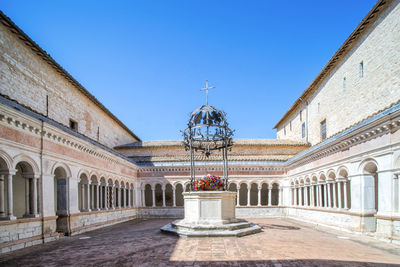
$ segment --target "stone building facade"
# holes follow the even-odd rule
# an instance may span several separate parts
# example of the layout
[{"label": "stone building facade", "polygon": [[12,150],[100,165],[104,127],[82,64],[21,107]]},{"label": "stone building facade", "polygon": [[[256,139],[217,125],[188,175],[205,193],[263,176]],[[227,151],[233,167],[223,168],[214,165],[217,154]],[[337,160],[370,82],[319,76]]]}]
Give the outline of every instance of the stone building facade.
[{"label": "stone building facade", "polygon": [[[72,235],[128,220],[152,217],[179,217],[183,215],[183,203],[182,192],[186,190],[190,177],[188,155],[180,141],[142,141],[8,18],[1,12],[0,17],[0,179],[0,248],[2,253],[57,239],[62,235]],[[229,190],[238,192],[236,212],[239,217],[288,217],[345,230],[364,233],[388,241],[400,243],[400,66],[397,61],[400,55],[400,1],[379,0],[315,79],[277,124],[277,140],[237,139],[229,156]],[[223,169],[218,155],[207,157],[200,155],[196,158],[196,173],[200,176],[209,173],[221,175]]]}]

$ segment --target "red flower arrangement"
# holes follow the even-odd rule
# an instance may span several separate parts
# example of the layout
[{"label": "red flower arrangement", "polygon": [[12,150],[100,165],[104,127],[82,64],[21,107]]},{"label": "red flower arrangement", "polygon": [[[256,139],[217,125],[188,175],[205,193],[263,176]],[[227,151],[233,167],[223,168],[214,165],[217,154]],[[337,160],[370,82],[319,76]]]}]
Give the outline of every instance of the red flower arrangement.
[{"label": "red flower arrangement", "polygon": [[196,180],[194,183],[194,191],[215,191],[224,190],[225,184],[225,179],[221,178],[221,177],[208,174],[208,175]]}]

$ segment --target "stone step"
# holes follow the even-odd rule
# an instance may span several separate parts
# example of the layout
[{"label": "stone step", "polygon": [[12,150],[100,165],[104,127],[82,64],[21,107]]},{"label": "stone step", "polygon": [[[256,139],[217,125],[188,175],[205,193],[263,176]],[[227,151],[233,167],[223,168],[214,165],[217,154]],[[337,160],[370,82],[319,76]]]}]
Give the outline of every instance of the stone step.
[{"label": "stone step", "polygon": [[218,225],[212,224],[192,224],[186,223],[181,220],[179,221],[172,222],[172,225],[177,228],[182,230],[186,229],[199,230],[219,230],[223,231],[230,230],[234,230],[246,228],[250,227],[250,223],[244,220],[243,220],[236,222],[224,224],[216,224]]},{"label": "stone step", "polygon": [[228,227],[222,228],[213,228],[207,225],[206,228],[198,227],[198,225],[193,227],[177,227],[171,223],[164,226],[161,229],[162,232],[172,233],[180,236],[187,237],[226,237],[231,236],[238,237],[257,233],[261,231],[261,227],[257,225],[251,223],[245,222],[238,223],[233,223],[241,226],[238,228],[229,228],[229,225],[223,225]]}]

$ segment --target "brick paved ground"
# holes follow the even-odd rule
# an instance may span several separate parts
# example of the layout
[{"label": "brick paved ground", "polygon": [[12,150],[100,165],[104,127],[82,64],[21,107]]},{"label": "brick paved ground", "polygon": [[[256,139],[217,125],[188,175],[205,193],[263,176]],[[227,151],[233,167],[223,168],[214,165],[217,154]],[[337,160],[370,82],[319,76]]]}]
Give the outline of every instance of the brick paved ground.
[{"label": "brick paved ground", "polygon": [[66,237],[58,241],[32,247],[0,256],[0,265],[7,266],[128,266],[134,265],[155,266],[175,265],[190,266],[224,265],[243,266],[388,266],[392,264],[400,264],[400,246],[377,241],[368,237],[364,237],[284,219],[257,219],[251,220],[263,227],[263,232],[258,234],[239,238],[180,238],[170,235],[160,233],[159,227],[171,221],[166,219],[159,219],[136,222],[132,221],[73,237]]}]

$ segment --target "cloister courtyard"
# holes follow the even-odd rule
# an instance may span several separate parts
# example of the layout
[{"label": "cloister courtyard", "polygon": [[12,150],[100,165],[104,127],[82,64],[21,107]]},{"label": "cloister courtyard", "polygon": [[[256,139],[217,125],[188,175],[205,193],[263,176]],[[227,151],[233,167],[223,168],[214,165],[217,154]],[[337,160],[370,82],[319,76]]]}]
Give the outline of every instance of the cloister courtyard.
[{"label": "cloister courtyard", "polygon": [[172,235],[161,233],[159,228],[172,221],[169,219],[152,219],[131,221],[71,237],[64,237],[57,241],[31,247],[2,255],[0,261],[0,266],[177,266],[208,266],[212,265],[233,266],[400,266],[400,246],[379,241],[370,237],[352,234],[323,227],[287,219],[269,218],[248,220],[262,226],[263,232],[238,238],[231,237],[199,238],[182,238]]}]

